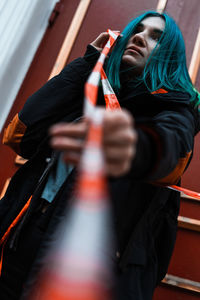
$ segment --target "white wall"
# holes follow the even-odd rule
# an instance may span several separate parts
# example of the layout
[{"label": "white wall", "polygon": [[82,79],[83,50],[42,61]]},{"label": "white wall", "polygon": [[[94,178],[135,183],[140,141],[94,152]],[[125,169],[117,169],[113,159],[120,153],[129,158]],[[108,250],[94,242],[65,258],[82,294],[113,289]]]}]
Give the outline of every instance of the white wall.
[{"label": "white wall", "polygon": [[18,92],[29,67],[36,51],[44,34],[48,24],[48,19],[57,0],[0,0],[0,132]]}]

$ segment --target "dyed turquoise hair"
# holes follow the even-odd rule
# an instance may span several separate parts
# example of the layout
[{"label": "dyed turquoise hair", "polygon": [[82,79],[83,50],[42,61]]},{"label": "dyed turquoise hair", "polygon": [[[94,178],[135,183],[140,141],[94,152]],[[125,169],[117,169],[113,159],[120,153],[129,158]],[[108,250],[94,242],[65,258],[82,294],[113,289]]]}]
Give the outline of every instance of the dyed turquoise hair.
[{"label": "dyed turquoise hair", "polygon": [[151,16],[155,16],[163,18],[165,21],[165,28],[155,48],[151,54],[147,62],[142,75],[135,80],[136,85],[143,81],[147,88],[151,92],[158,90],[159,88],[163,88],[171,90],[183,91],[189,93],[191,97],[191,101],[194,101],[197,106],[200,101],[200,96],[194,87],[189,76],[186,63],[185,46],[181,32],[174,20],[170,16],[165,13],[161,14],[154,11],[148,11],[134,19],[128,24],[122,32],[122,37],[118,40],[116,45],[112,52],[107,65],[106,72],[109,80],[116,93],[117,91],[118,93],[121,86],[120,79],[120,70],[121,60],[128,41],[133,34],[138,24],[144,19]]}]

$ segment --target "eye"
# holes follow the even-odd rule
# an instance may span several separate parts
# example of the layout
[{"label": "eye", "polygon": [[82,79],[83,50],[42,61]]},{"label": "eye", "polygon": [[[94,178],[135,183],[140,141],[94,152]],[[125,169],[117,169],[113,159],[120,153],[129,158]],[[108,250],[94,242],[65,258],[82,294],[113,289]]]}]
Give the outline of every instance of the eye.
[{"label": "eye", "polygon": [[160,38],[161,37],[155,34],[153,36],[152,34],[152,39],[158,42]]},{"label": "eye", "polygon": [[152,39],[158,42],[162,34],[162,32],[159,32],[155,31],[157,32],[152,32],[151,37]]},{"label": "eye", "polygon": [[141,24],[137,26],[134,31],[134,34],[138,33],[143,31],[143,26]]}]

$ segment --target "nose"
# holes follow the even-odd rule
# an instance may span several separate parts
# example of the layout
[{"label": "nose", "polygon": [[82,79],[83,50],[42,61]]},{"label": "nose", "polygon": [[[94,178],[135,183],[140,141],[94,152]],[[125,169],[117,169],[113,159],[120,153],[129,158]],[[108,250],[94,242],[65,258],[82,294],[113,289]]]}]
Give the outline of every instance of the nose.
[{"label": "nose", "polygon": [[143,32],[139,32],[139,33],[134,34],[132,38],[132,43],[133,43],[138,46],[140,47],[144,47],[146,46],[146,42]]}]

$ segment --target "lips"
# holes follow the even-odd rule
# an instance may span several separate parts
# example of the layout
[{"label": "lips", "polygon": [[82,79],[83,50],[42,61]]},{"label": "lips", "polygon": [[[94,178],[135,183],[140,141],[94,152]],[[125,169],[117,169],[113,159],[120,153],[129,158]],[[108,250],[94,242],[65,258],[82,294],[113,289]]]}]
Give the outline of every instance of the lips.
[{"label": "lips", "polygon": [[145,56],[144,55],[140,48],[136,46],[131,46],[126,49],[127,50],[133,50],[140,54],[141,56]]}]

